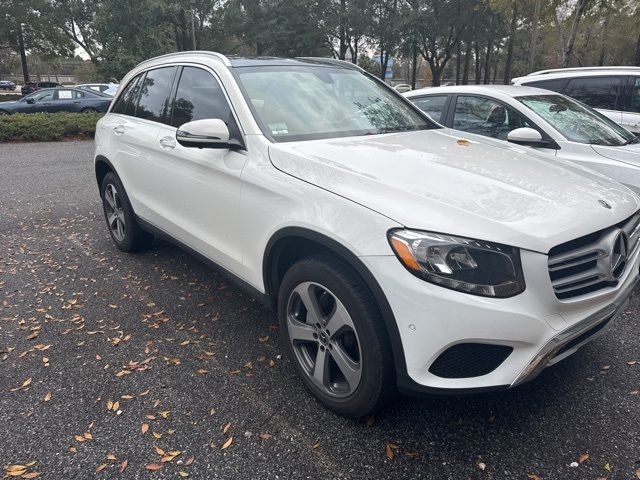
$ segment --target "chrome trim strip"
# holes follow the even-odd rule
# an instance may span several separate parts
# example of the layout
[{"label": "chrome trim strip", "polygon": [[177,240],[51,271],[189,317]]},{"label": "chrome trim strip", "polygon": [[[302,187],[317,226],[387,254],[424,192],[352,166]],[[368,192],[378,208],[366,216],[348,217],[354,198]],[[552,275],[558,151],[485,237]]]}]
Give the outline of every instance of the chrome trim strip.
[{"label": "chrome trim strip", "polygon": [[[537,353],[532,361],[525,367],[512,384],[511,387],[521,384],[534,378],[545,368],[556,362],[570,355],[564,355],[555,362],[552,362],[556,352],[569,342],[594,327],[600,323],[609,319],[613,320],[620,311],[626,304],[634,288],[640,279],[637,274],[632,282],[628,285],[616,301],[563,331],[553,338]],[[597,332],[595,335],[589,337],[568,351],[572,353],[585,344],[597,336]]]}]

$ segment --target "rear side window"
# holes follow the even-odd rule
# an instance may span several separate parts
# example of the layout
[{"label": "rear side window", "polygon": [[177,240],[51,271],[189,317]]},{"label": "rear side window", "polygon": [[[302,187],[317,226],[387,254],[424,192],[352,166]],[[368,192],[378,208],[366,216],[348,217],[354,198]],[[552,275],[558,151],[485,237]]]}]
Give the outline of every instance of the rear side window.
[{"label": "rear side window", "polygon": [[220,119],[228,123],[231,119],[231,113],[229,105],[221,87],[217,80],[208,72],[202,69],[193,67],[184,67],[178,85],[173,109],[171,125],[177,127],[189,122],[202,119]]},{"label": "rear side window", "polygon": [[545,89],[557,92],[561,92],[562,89],[567,82],[566,78],[560,78],[562,79],[546,80],[530,82],[523,83],[523,85],[528,86]]},{"label": "rear side window", "polygon": [[57,100],[65,100],[78,99],[83,97],[82,93],[76,90],[57,90]]},{"label": "rear side window", "polygon": [[162,123],[170,123],[166,121],[173,78],[177,67],[165,67],[148,71],[141,82],[139,98],[135,116],[137,117]]},{"label": "rear side window", "polygon": [[631,100],[629,111],[634,112],[640,113],[640,77],[632,78],[633,82]]},{"label": "rear side window", "polygon": [[137,85],[143,74],[137,76],[132,80],[128,84],[121,95],[118,98],[111,111],[113,113],[132,115],[135,113],[135,103],[138,90]]},{"label": "rear side window", "polygon": [[621,83],[621,77],[584,77],[582,78],[575,78],[570,80],[563,92],[564,94],[574,98],[594,108],[598,108],[614,110],[616,107],[618,95]]},{"label": "rear side window", "polygon": [[441,122],[441,118],[446,102],[447,98],[446,94],[442,96],[430,96],[418,98],[414,98],[410,99],[415,103],[415,105],[437,122]]}]

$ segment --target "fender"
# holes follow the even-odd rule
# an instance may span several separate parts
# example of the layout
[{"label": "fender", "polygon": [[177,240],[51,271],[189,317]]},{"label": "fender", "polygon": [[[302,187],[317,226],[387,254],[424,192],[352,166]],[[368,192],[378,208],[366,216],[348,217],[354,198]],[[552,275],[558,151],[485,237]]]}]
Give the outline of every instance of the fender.
[{"label": "fender", "polygon": [[276,248],[279,241],[286,238],[298,238],[310,240],[335,253],[355,271],[365,283],[373,295],[381,313],[392,349],[393,359],[399,383],[402,378],[407,377],[405,357],[399,332],[393,312],[383,291],[373,275],[360,259],[356,255],[343,245],[331,238],[309,229],[298,227],[285,227],[274,234],[268,241],[263,258],[263,278],[266,294],[276,303],[277,281],[272,271],[271,266],[281,253],[281,249]]}]

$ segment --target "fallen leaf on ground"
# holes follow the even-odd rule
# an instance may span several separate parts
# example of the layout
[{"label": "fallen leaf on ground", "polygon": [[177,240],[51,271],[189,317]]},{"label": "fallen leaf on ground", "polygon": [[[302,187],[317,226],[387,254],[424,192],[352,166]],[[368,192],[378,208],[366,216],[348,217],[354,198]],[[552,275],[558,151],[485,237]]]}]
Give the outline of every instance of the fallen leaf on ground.
[{"label": "fallen leaf on ground", "polygon": [[152,471],[156,471],[162,469],[162,465],[158,464],[149,464],[145,466],[146,469]]},{"label": "fallen leaf on ground", "polygon": [[227,448],[231,445],[233,441],[233,437],[228,437],[230,438],[226,441],[224,443],[221,448],[223,450]]}]

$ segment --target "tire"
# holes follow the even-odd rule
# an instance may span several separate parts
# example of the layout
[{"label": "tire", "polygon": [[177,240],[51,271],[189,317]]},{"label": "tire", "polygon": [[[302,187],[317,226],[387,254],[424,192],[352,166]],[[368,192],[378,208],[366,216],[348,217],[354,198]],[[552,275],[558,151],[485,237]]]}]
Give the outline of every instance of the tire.
[{"label": "tire", "polygon": [[97,113],[97,110],[89,107],[90,108],[83,108],[81,111],[81,113]]},{"label": "tire", "polygon": [[0,115],[9,115],[9,112],[8,112],[4,110],[0,110]]},{"label": "tire", "polygon": [[149,233],[145,231],[137,224],[134,213],[125,190],[120,180],[113,172],[109,172],[105,176],[102,182],[100,191],[105,217],[111,238],[117,247],[124,252],[131,252],[143,250],[149,247],[153,241],[153,236]]},{"label": "tire", "polygon": [[330,255],[319,254],[297,261],[285,274],[278,294],[278,313],[282,340],[289,357],[308,390],[325,406],[336,413],[353,418],[359,418],[380,409],[391,399],[395,391],[395,373],[390,344],[382,318],[373,296],[356,273],[345,263]]}]

